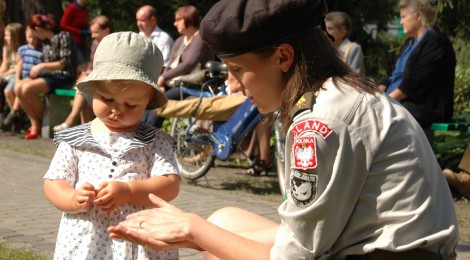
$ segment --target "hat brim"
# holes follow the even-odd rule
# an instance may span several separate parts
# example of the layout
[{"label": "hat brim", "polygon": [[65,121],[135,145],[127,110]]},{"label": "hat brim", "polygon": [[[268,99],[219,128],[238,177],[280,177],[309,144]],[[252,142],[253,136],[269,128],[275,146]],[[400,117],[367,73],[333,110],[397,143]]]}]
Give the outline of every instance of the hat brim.
[{"label": "hat brim", "polygon": [[156,109],[157,108],[162,107],[168,102],[166,97],[160,88],[156,83],[156,79],[152,79],[147,76],[148,74],[144,73],[142,70],[135,67],[118,63],[109,63],[103,63],[93,69],[91,73],[87,77],[81,81],[76,83],[76,86],[78,90],[86,94],[93,95],[93,89],[96,81],[125,80],[135,81],[139,81],[149,85],[157,90],[153,98],[149,103],[146,108],[148,110]]}]

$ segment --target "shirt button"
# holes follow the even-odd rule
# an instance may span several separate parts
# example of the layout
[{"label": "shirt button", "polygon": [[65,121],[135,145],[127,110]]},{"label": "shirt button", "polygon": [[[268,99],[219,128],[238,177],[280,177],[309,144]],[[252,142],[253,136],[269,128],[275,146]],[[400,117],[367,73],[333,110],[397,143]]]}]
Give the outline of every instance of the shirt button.
[{"label": "shirt button", "polygon": [[112,163],[113,166],[116,166],[117,164],[116,160],[115,162],[114,160]]},{"label": "shirt button", "polygon": [[114,172],[114,169],[110,169],[111,172]]},{"label": "shirt button", "polygon": [[110,175],[107,176],[110,178],[114,177],[110,174]]}]

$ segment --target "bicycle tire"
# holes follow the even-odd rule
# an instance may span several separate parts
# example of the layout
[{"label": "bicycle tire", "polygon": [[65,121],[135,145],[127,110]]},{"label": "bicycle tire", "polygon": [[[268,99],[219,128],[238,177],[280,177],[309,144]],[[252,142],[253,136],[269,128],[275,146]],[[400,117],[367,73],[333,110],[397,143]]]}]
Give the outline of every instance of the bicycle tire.
[{"label": "bicycle tire", "polygon": [[285,177],[285,135],[283,131],[281,119],[278,116],[275,120],[273,125],[275,138],[276,138],[275,151],[276,164],[278,179],[279,186],[281,195],[285,197],[286,186]]},{"label": "bicycle tire", "polygon": [[[170,135],[175,139],[175,149],[174,154],[180,171],[180,175],[185,179],[190,180],[195,180],[204,176],[210,169],[213,165],[215,158],[214,152],[212,148],[212,142],[205,143],[194,140],[190,140],[186,138],[186,134],[187,130],[190,125],[190,120],[196,120],[192,118],[173,118],[172,121]],[[208,130],[207,133],[200,133],[197,139],[209,141],[210,139],[210,133]],[[196,157],[200,154],[201,158],[194,160],[187,159]]]}]

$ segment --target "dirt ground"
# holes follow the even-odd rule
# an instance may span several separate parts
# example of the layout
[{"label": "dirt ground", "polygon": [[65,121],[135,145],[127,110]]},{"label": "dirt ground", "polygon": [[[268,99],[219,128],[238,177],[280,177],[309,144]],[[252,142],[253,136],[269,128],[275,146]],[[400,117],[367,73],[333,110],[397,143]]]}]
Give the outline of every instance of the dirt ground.
[{"label": "dirt ground", "polygon": [[[282,200],[281,196],[278,196],[279,189],[277,183],[277,178],[275,173],[270,173],[268,176],[256,177],[247,176],[242,174],[233,174],[228,175],[225,170],[215,171],[210,173],[209,179],[202,179],[194,184],[204,186],[210,181],[210,188],[233,190],[240,192],[248,193],[247,196],[254,196],[259,199],[273,201]],[[5,150],[15,151],[51,158],[55,151],[55,147],[51,139],[23,140],[23,134],[12,134],[8,132],[0,132],[0,149]],[[455,196],[454,204],[459,224],[460,236],[459,242],[470,243],[470,201],[458,198],[458,194],[454,194]]]}]

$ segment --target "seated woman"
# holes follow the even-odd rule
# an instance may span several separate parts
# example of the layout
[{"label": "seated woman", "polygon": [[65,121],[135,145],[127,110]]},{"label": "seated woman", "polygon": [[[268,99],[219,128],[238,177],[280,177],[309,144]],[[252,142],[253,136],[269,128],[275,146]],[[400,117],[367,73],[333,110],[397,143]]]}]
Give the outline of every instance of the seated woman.
[{"label": "seated woman", "polygon": [[[177,100],[181,99],[179,87],[174,86],[174,81],[180,76],[202,69],[206,62],[215,58],[215,56],[208,46],[204,43],[199,35],[199,11],[193,6],[189,5],[178,8],[175,12],[175,18],[174,25],[181,35],[175,42],[171,50],[169,64],[164,70],[158,79],[158,84],[164,91],[168,99],[173,100]],[[156,118],[155,113],[153,111],[145,113],[143,121],[150,125],[161,127],[164,118]]]},{"label": "seated woman", "polygon": [[43,15],[39,14],[35,14],[30,17],[28,25],[32,28],[33,34],[43,42],[43,56],[44,62],[33,66],[30,71],[31,79],[25,79],[15,85],[15,92],[21,104],[31,123],[30,132],[25,137],[25,139],[35,139],[40,136],[41,128],[41,124],[44,108],[43,104],[39,95],[49,93],[57,89],[73,87],[76,77],[76,56],[72,38],[68,32],[62,31],[58,31],[56,20],[52,14]]},{"label": "seated woman", "polygon": [[327,32],[334,37],[333,45],[337,48],[340,54],[343,61],[350,66],[353,71],[361,75],[365,75],[365,69],[362,49],[359,44],[350,40],[349,37],[352,31],[352,24],[351,17],[347,13],[339,11],[334,11],[328,13],[325,18],[325,24]]},{"label": "seated woman", "polygon": [[[95,116],[92,109],[91,105],[92,101],[92,97],[84,93],[77,91],[73,101],[72,107],[71,111],[63,123],[54,127],[53,130],[54,132],[69,128],[75,124],[76,118],[80,115],[81,119],[81,123],[85,123],[91,121]],[[96,17],[91,21],[90,26],[91,37],[94,39],[91,48],[91,53],[89,59],[88,65],[86,70],[81,72],[76,81],[78,82],[82,80],[92,72],[93,68],[93,57],[97,47],[100,41],[106,36],[113,32],[110,20],[105,16],[101,15]]]}]

